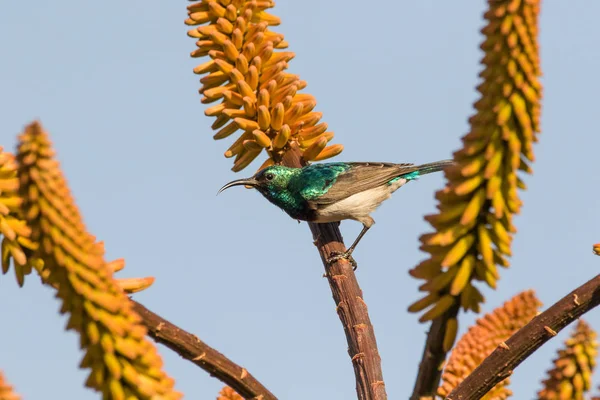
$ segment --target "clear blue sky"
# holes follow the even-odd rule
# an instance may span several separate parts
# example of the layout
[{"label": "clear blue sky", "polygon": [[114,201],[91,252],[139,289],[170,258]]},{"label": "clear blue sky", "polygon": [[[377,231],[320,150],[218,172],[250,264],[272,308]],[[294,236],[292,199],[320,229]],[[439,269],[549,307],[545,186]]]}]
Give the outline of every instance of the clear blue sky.
[{"label": "clear blue sky", "polygon": [[[11,150],[23,125],[38,117],[51,133],[62,165],[91,232],[105,241],[109,258],[126,257],[127,267],[122,276],[156,276],[155,286],[135,298],[191,332],[248,369],[282,399],[354,399],[354,377],[342,328],[307,226],[293,221],[254,192],[238,189],[214,196],[223,184],[240,176],[230,172],[231,161],[222,157],[228,142],[215,142],[200,101],[198,77],[192,74],[194,41],[186,36],[186,1],[145,0],[90,2],[66,0],[57,2],[6,2],[0,14],[0,144]],[[484,2],[400,1],[384,0],[372,5],[364,1],[279,0],[274,12],[284,20],[280,28],[297,56],[289,69],[310,83],[306,91],[316,96],[319,110],[346,149],[339,160],[362,161],[429,162],[448,157],[459,147],[476,99]],[[600,139],[597,128],[600,58],[598,51],[600,2],[589,0],[576,2],[546,1],[541,12],[541,41],[544,92],[542,126],[533,176],[525,178],[530,190],[521,194],[525,205],[516,221],[517,230],[511,269],[504,271],[497,291],[485,290],[487,312],[523,289],[534,288],[546,307],[599,272],[600,258],[592,256],[591,245],[600,240],[598,152]],[[388,394],[393,399],[406,398],[411,390],[427,327],[404,310],[417,298],[417,282],[406,273],[425,256],[418,251],[418,236],[429,229],[422,216],[435,210],[433,192],[444,184],[442,175],[429,176],[402,189],[374,214],[377,223],[357,249],[358,275],[378,338]],[[76,369],[81,357],[75,333],[64,333],[65,318],[57,316],[58,302],[34,275],[19,290],[12,275],[0,277],[0,368],[26,399],[98,399],[98,395],[82,387],[88,372]],[[162,347],[166,369],[189,399],[214,399],[223,383]],[[512,386],[518,398],[533,398],[558,345],[566,338],[564,332],[516,370]],[[347,221],[340,226],[348,241],[356,236],[361,224]],[[590,313],[587,319],[599,330],[598,312]],[[462,316],[462,330],[474,319],[474,314]],[[244,174],[258,167],[256,162]]]}]

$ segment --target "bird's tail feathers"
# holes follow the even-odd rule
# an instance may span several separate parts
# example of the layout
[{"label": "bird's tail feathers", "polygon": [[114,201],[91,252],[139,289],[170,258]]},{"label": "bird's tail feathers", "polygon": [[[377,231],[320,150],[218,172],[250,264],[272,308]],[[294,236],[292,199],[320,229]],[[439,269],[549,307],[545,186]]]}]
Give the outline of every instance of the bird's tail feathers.
[{"label": "bird's tail feathers", "polygon": [[447,167],[454,165],[456,163],[452,160],[442,160],[440,161],[434,162],[420,165],[416,167],[416,171],[418,171],[419,175],[423,175],[444,170]]}]

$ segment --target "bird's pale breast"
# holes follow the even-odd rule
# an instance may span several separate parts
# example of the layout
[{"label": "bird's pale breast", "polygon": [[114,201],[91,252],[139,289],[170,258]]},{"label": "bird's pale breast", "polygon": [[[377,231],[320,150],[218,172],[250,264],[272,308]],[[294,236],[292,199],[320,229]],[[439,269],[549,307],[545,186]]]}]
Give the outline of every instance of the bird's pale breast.
[{"label": "bird's pale breast", "polygon": [[389,184],[360,192],[334,203],[326,205],[318,210],[316,214],[317,218],[316,222],[334,222],[346,219],[352,219],[364,223],[372,220],[369,216],[382,202],[391,197],[391,194],[407,182],[407,179],[399,178]]}]

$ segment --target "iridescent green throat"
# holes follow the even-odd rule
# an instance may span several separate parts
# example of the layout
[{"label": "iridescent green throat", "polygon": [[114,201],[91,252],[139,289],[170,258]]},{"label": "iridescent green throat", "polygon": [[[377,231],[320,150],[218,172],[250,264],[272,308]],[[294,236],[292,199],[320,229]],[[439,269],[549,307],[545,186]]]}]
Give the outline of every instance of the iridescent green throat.
[{"label": "iridescent green throat", "polygon": [[349,165],[345,163],[330,163],[328,164],[316,164],[301,168],[291,168],[280,166],[269,167],[268,172],[274,174],[274,179],[263,186],[257,188],[263,196],[289,214],[292,218],[306,220],[310,211],[308,201],[314,200],[323,195],[331,188],[339,175],[349,169]]}]

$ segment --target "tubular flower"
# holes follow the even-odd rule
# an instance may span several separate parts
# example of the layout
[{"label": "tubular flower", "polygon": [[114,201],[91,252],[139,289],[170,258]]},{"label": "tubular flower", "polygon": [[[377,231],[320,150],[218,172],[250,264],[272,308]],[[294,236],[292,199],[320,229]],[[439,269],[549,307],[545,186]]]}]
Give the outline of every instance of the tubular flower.
[{"label": "tubular flower", "polygon": [[[0,233],[2,237],[2,270],[5,275],[8,271],[12,260],[18,284],[23,287],[25,275],[31,274],[32,266],[39,272],[43,280],[47,277],[48,272],[44,270],[43,260],[31,257],[33,251],[37,249],[37,244],[29,239],[31,230],[23,219],[21,213],[22,200],[18,192],[19,185],[17,175],[17,167],[14,156],[10,153],[6,152],[0,146]],[[125,293],[132,294],[146,289],[154,283],[154,277],[146,277],[144,278],[134,278],[116,279],[117,283]],[[124,268],[125,262],[122,258],[106,264],[115,273]]]},{"label": "tubular flower", "polygon": [[21,400],[21,396],[20,396],[14,392],[12,386],[7,383],[2,372],[0,370],[0,400]]},{"label": "tubular flower", "polygon": [[598,349],[598,344],[596,340],[597,335],[589,325],[580,319],[570,338],[566,340],[564,348],[558,351],[558,356],[554,361],[554,368],[548,371],[548,378],[543,382],[544,388],[538,394],[538,399],[543,400],[584,400],[584,394],[591,389],[592,382],[591,382],[593,370],[596,364],[595,360]]},{"label": "tubular flower", "polygon": [[[142,278],[127,278],[115,279],[117,284],[125,293],[130,294],[139,292],[144,290],[150,287],[154,283],[155,279],[154,277],[146,277]],[[108,269],[114,273],[124,269],[125,265],[125,260],[121,258],[122,259],[117,259],[107,263],[106,265]]]},{"label": "tubular flower", "polygon": [[21,216],[21,207],[22,201],[18,194],[18,183],[16,162],[13,155],[4,151],[0,146],[0,233],[2,237],[2,272],[6,274],[10,268],[11,260],[13,261],[14,269],[18,284],[23,287],[25,276],[32,272],[32,262],[28,259],[27,254],[31,251],[37,249],[36,244],[29,239],[30,234],[30,230]]},{"label": "tubular flower", "polygon": [[243,397],[241,396],[230,387],[229,386],[225,386],[219,393],[219,395],[216,400],[243,400]]},{"label": "tubular flower", "polygon": [[[536,297],[534,292],[530,290],[517,295],[492,312],[477,320],[475,325],[470,328],[457,343],[451,354],[442,376],[442,383],[438,390],[440,396],[445,397],[460,383],[493,351],[519,329],[525,325],[536,315],[541,303]],[[504,400],[513,393],[507,388],[510,379],[505,379],[483,397],[487,400]]]},{"label": "tubular flower", "polygon": [[210,60],[194,68],[195,74],[205,74],[201,79],[202,104],[221,102],[204,110],[206,115],[217,117],[211,127],[217,131],[213,139],[224,139],[239,130],[243,131],[225,153],[225,157],[235,157],[233,171],[240,171],[260,155],[264,148],[269,157],[260,168],[279,163],[292,142],[297,143],[306,161],[323,160],[339,154],[343,149],[343,145],[326,146],[335,134],[327,130],[327,124],[320,121],[322,113],[313,111],[316,105],[315,97],[299,92],[308,85],[296,75],[286,72],[290,60],[295,56],[293,52],[280,51],[288,46],[282,34],[271,31],[268,27],[280,24],[280,19],[266,12],[275,5],[271,0],[203,0],[188,6],[187,25],[198,26],[188,32],[189,36],[196,39],[197,49],[190,53],[192,57],[209,56]]},{"label": "tubular flower", "polygon": [[418,312],[432,306],[421,317],[421,322],[437,318],[456,305],[478,312],[484,298],[473,284],[473,280],[481,280],[494,289],[499,278],[498,266],[507,267],[509,263],[506,257],[511,255],[512,234],[516,231],[512,223],[513,215],[519,212],[521,204],[517,191],[526,187],[516,172],[520,171],[531,173],[529,163],[534,160],[533,149],[539,130],[541,87],[538,79],[540,72],[537,40],[539,0],[489,0],[489,10],[484,14],[488,25],[482,29],[485,39],[481,47],[485,53],[482,62],[485,67],[481,74],[483,81],[478,87],[481,97],[475,104],[476,112],[470,119],[470,132],[462,138],[463,148],[453,154],[457,165],[446,170],[447,186],[436,193],[438,213],[424,217],[436,231],[421,236],[422,250],[430,254],[429,258],[423,261],[409,272],[412,276],[426,281],[419,289],[429,294],[410,306],[409,311]]},{"label": "tubular flower", "polygon": [[46,134],[38,123],[32,123],[19,138],[17,154],[19,189],[22,200],[23,216],[31,230],[30,240],[40,245],[32,256],[43,260],[43,280],[57,289],[57,295],[62,301],[61,312],[71,314],[66,328],[76,330],[80,335],[80,345],[86,351],[80,367],[92,369],[86,385],[103,393],[104,398],[117,399],[178,399],[181,395],[173,390],[174,381],[162,371],[162,361],[153,345],[145,339],[146,329],[141,325],[139,316],[132,311],[131,303],[112,277],[114,267],[105,262],[103,245],[87,232],[80,214],[74,202]]}]

